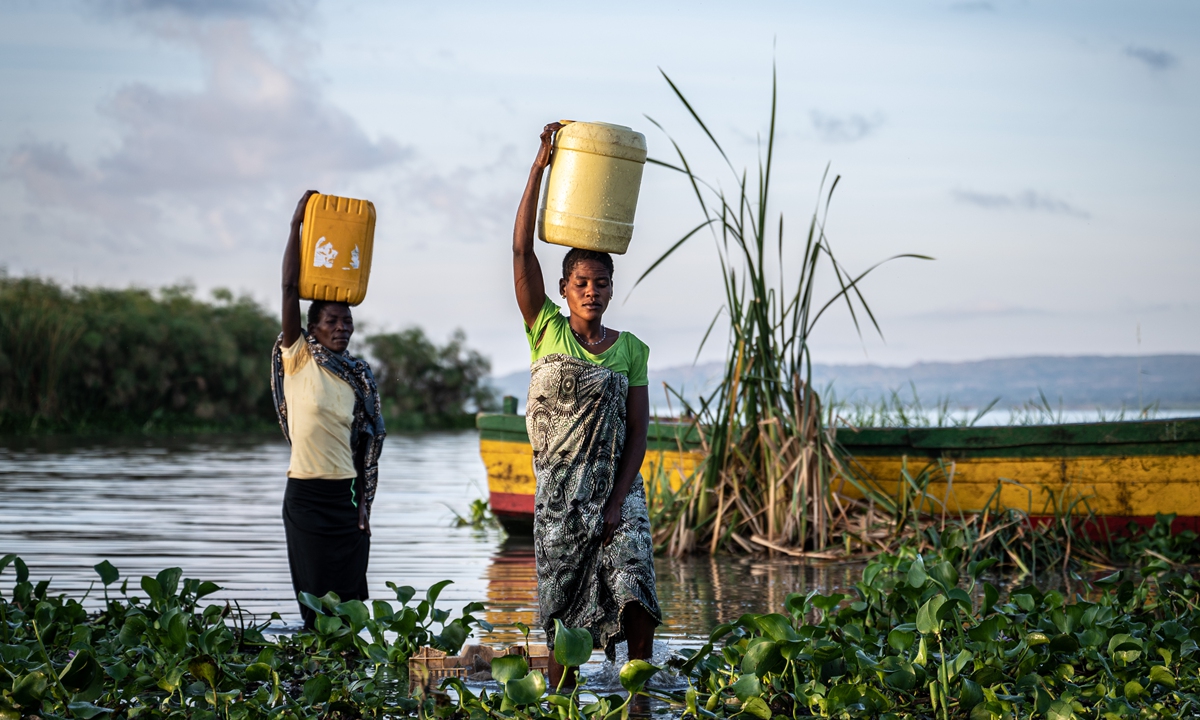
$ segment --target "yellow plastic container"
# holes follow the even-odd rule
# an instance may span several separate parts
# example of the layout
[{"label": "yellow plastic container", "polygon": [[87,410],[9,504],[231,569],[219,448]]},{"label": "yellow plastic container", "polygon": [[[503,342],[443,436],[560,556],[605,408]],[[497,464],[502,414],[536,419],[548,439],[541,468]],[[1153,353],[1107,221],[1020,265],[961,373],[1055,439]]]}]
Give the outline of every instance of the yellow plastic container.
[{"label": "yellow plastic container", "polygon": [[371,264],[376,216],[373,204],[368,201],[315,193],[308,201],[304,216],[301,243],[300,296],[305,299],[344,302],[353,306],[361,303],[366,295]]},{"label": "yellow plastic container", "polygon": [[549,243],[618,254],[626,252],[632,236],[634,218],[647,151],[644,135],[624,126],[594,122],[571,122],[556,133],[553,157],[539,210],[539,239]]}]

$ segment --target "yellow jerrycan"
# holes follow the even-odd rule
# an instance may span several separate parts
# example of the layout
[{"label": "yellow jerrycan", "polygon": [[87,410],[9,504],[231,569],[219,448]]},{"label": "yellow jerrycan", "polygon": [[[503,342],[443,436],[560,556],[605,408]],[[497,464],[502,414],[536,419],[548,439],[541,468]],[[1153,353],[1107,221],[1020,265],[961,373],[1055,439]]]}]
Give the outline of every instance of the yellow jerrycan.
[{"label": "yellow jerrycan", "polygon": [[539,210],[539,239],[549,243],[618,254],[626,253],[633,233],[633,223],[647,151],[644,135],[624,126],[605,123],[564,121],[565,126],[556,133],[552,159]]},{"label": "yellow jerrycan", "polygon": [[370,201],[314,193],[307,203],[304,217],[301,244],[300,294],[303,299],[343,302],[353,306],[361,303],[366,295],[371,264],[376,217],[375,208]]}]

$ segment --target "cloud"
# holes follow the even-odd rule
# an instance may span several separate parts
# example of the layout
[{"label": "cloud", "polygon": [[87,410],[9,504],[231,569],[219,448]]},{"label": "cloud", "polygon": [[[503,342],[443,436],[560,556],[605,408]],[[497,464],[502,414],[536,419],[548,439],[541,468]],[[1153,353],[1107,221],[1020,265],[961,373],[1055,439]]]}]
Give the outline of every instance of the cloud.
[{"label": "cloud", "polygon": [[984,1],[966,1],[962,2],[955,2],[950,5],[951,10],[957,12],[972,13],[995,12],[996,9],[993,3]]},{"label": "cloud", "polygon": [[998,193],[988,193],[957,189],[952,191],[952,196],[959,202],[989,209],[1012,209],[1043,212],[1080,218],[1090,218],[1089,213],[1055,197],[1029,190],[1013,195]]},{"label": "cloud", "polygon": [[349,114],[327,101],[318,84],[301,68],[281,65],[259,45],[246,21],[226,19],[191,23],[183,37],[197,50],[206,66],[205,82],[198,92],[168,92],[140,83],[125,86],[103,102],[98,112],[119,130],[119,146],[90,166],[78,165],[61,144],[33,141],[23,144],[9,158],[9,168],[35,204],[67,208],[103,220],[115,236],[144,237],[161,236],[160,220],[177,213],[196,215],[208,236],[214,232],[228,243],[255,233],[253,218],[261,216],[263,208],[274,208],[285,195],[398,164],[409,158],[410,152],[389,138],[372,140]]},{"label": "cloud", "polygon": [[276,20],[301,17],[309,12],[316,0],[104,0],[93,7],[103,13],[112,16],[136,17],[143,16],[175,16],[199,19],[224,18],[263,18]]},{"label": "cloud", "polygon": [[868,117],[857,114],[839,117],[825,114],[815,110],[811,114],[812,124],[822,141],[832,143],[854,142],[863,139],[877,130],[885,122],[880,112]]},{"label": "cloud", "polygon": [[1129,45],[1124,50],[1125,55],[1141,62],[1151,69],[1157,71],[1169,70],[1178,64],[1178,58],[1173,54],[1165,50],[1139,46]]}]

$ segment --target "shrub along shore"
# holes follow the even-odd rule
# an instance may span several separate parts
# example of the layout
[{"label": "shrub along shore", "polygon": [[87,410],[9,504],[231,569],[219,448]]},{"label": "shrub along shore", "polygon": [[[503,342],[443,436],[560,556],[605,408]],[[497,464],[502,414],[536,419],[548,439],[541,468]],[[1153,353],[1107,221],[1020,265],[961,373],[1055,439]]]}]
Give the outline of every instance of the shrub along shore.
[{"label": "shrub along shore", "polygon": [[[944,544],[923,555],[910,548],[876,558],[847,595],[793,594],[773,613],[748,615],[716,628],[700,647],[682,650],[665,669],[634,659],[619,671],[625,694],[554,688],[520,656],[498,656],[492,663],[493,683],[483,689],[451,678],[434,692],[410,691],[407,660],[425,646],[455,654],[474,630],[490,630],[473,602],[456,619],[435,604],[447,581],[433,585],[417,603],[414,589],[389,583],[395,600],[349,601],[301,594],[300,600],[319,614],[314,630],[274,636],[235,606],[203,601],[221,588],[212,583],[183,578],[176,567],[130,585],[108,561],[97,565],[104,609],[88,613],[80,599],[51,594],[48,581],[33,583],[25,563],[11,555],[0,559],[0,572],[12,566],[16,581],[0,604],[0,720],[23,717],[258,718],[418,717],[451,720],[604,720],[629,717],[631,696],[646,694],[688,718],[937,718],[941,719],[1182,717],[1200,712],[1199,584],[1190,572],[1147,565],[1139,574],[1126,570],[1090,584],[1075,577],[1066,593],[1021,586],[1006,596],[983,578],[992,561],[973,561],[963,567],[964,547]],[[592,653],[588,631],[560,627],[554,652],[563,664],[582,664]],[[658,670],[677,674],[686,691],[664,692],[646,683]]]},{"label": "shrub along shore", "polygon": [[[71,433],[100,434],[163,432],[274,430],[277,426],[270,395],[270,351],[279,332],[279,320],[249,297],[236,297],[227,290],[215,290],[210,301],[200,300],[186,285],[157,289],[64,288],[53,281],[31,277],[13,278],[0,274],[0,434]],[[430,341],[418,327],[399,332],[368,334],[351,349],[368,357],[380,386],[386,415],[394,429],[413,430],[471,426],[473,410],[495,407],[494,393],[486,384],[490,361],[466,345],[465,336],[457,331],[444,346]]]}]

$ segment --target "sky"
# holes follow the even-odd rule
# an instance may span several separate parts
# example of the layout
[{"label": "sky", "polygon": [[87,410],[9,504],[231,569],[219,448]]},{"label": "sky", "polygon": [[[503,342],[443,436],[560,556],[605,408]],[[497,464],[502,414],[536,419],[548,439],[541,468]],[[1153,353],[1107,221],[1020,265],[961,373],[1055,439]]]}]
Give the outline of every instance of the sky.
[{"label": "sky", "polygon": [[[736,182],[663,78],[669,74],[724,147],[736,169],[755,168],[769,126],[773,67],[778,77],[778,126],[770,218],[785,218],[785,269],[793,268],[826,171],[840,177],[828,217],[828,239],[844,265],[856,272],[897,253],[921,253],[935,260],[895,260],[875,270],[862,287],[884,334],[858,333],[843,310],[823,316],[811,339],[815,361],[903,365],[1018,355],[1200,353],[1200,71],[1200,4],[1193,2],[814,2],[542,3],[273,0],[5,0],[0,11],[0,264],[11,275],[40,275],[71,284],[154,287],[189,282],[201,297],[222,286],[277,309],[280,262],[293,207],[305,188],[373,200],[378,217],[370,292],[356,313],[360,333],[421,326],[437,340],[461,327],[501,374],[521,368],[529,357],[510,282],[512,220],[544,123],[562,118],[620,123],[646,133],[651,157],[673,160],[672,137],[702,175],[727,190]],[[724,295],[713,238],[698,234],[634,290],[633,281],[703,216],[681,175],[647,166],[630,251],[617,259],[616,296],[606,323],[635,333],[651,346],[651,368],[690,363]],[[539,244],[538,251],[551,288],[563,249]],[[710,340],[700,359],[720,359],[724,344]],[[827,275],[817,294],[833,292]]]}]

